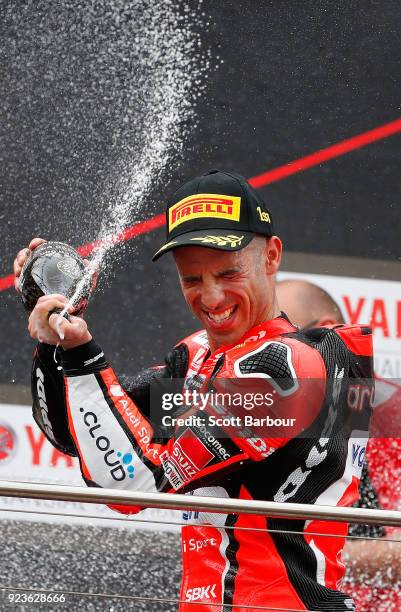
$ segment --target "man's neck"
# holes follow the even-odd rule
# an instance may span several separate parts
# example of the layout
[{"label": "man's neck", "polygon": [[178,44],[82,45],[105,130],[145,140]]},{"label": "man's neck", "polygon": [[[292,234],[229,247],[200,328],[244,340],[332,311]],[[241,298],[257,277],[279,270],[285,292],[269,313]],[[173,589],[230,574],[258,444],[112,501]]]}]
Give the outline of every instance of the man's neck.
[{"label": "man's neck", "polygon": [[[279,308],[277,300],[275,300],[272,306],[271,310],[272,316],[268,315],[264,317],[262,316],[246,333],[252,329],[258,326],[267,321],[273,320],[281,315],[281,312]],[[208,340],[210,351],[213,353],[221,347],[226,345],[220,342],[220,343],[216,341],[208,335]],[[238,344],[241,340],[242,337],[238,339]],[[231,345],[236,343],[230,343]]]}]

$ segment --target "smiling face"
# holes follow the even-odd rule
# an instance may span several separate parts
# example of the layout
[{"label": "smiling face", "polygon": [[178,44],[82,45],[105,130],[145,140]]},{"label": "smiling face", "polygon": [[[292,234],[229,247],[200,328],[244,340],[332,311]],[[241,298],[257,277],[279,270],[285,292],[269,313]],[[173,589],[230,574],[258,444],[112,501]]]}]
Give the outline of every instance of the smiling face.
[{"label": "smiling face", "polygon": [[220,345],[236,344],[248,330],[257,325],[278,315],[279,311],[275,297],[275,274],[279,266],[281,255],[281,240],[275,236],[267,239],[257,235],[248,246],[241,250],[233,252],[194,246],[175,248],[174,254],[184,298],[193,313],[200,321],[207,332],[211,349],[216,350]]}]

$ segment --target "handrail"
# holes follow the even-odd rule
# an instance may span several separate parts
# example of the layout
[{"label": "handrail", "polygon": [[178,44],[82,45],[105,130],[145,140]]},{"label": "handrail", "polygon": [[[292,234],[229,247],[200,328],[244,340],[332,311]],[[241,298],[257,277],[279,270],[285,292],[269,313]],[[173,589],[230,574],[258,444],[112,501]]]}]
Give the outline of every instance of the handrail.
[{"label": "handrail", "polygon": [[5,481],[0,482],[0,497],[16,497],[99,504],[148,507],[172,509],[180,509],[228,513],[256,514],[286,518],[321,519],[322,520],[393,526],[401,526],[401,511],[379,510],[293,503],[286,503],[228,498],[216,498],[201,496],[177,494],[132,492],[109,489],[76,487],[61,485],[51,485]]}]

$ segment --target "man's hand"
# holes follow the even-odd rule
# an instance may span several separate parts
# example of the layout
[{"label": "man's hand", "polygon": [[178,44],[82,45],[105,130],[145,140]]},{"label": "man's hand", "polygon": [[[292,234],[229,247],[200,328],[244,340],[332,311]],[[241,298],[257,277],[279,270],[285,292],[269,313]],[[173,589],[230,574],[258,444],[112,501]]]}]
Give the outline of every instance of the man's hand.
[{"label": "man's hand", "polygon": [[[69,315],[69,320],[56,313],[50,314],[55,310],[62,310],[67,303],[66,297],[58,294],[41,296],[38,301],[29,318],[28,329],[32,338],[50,345],[56,345],[60,343],[65,350],[77,347],[90,341],[92,337],[88,330],[86,322],[80,317],[73,316]],[[74,310],[71,306],[69,311]]]},{"label": "man's hand", "polygon": [[33,238],[30,243],[28,247],[23,249],[19,251],[15,259],[13,264],[14,276],[14,284],[15,288],[18,292],[20,291],[19,284],[19,278],[24,264],[26,260],[29,256],[32,251],[42,244],[46,242],[46,240],[39,238]]},{"label": "man's hand", "polygon": [[[62,295],[55,294],[53,295],[45,295],[40,298],[37,303],[29,318],[28,327],[29,332],[32,338],[44,343],[52,345],[56,345],[60,343],[65,350],[79,346],[90,341],[92,337],[88,330],[87,325],[83,319],[69,314],[68,320],[64,317],[60,317],[57,313],[51,314],[53,310],[62,310],[67,303],[67,298]],[[15,288],[19,293],[19,279],[23,267],[26,260],[33,251],[47,241],[41,238],[35,238],[30,241],[28,247],[19,251],[14,261],[13,267],[15,277],[14,282]],[[92,290],[96,284],[98,271],[96,271],[92,279]],[[85,266],[89,266],[89,261],[84,259]],[[75,309],[71,307],[67,310],[70,313]]]}]

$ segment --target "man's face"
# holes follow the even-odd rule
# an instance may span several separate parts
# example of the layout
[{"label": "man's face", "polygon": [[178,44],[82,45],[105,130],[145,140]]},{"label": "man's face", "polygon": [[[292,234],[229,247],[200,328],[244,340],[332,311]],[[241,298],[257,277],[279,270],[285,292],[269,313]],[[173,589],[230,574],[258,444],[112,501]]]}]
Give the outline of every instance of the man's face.
[{"label": "man's face", "polygon": [[234,344],[252,327],[270,318],[274,299],[274,271],[269,264],[265,239],[255,239],[242,250],[231,253],[203,247],[181,247],[174,250],[174,256],[179,274],[183,295],[192,312],[200,321],[208,334],[211,349],[214,350],[221,345]]}]

